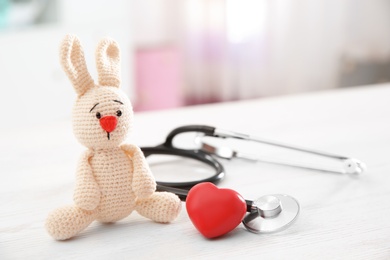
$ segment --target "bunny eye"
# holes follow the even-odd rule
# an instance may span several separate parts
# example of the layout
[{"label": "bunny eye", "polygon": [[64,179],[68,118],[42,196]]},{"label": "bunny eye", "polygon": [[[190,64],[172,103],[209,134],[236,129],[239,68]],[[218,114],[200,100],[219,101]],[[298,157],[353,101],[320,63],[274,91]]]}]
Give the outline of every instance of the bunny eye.
[{"label": "bunny eye", "polygon": [[96,118],[99,119],[101,118],[101,116],[100,112],[97,112],[96,114]]},{"label": "bunny eye", "polygon": [[116,113],[116,114],[119,118],[122,114],[121,110],[118,110]]}]

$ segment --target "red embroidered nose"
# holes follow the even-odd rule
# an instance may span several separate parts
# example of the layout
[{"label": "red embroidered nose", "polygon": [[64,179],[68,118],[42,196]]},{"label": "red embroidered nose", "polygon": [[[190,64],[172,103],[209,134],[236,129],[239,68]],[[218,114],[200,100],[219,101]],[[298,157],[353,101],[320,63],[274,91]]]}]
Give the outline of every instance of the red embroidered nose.
[{"label": "red embroidered nose", "polygon": [[116,129],[117,122],[117,118],[114,116],[106,116],[104,117],[103,117],[99,120],[100,122],[101,127],[107,132],[109,133]]}]

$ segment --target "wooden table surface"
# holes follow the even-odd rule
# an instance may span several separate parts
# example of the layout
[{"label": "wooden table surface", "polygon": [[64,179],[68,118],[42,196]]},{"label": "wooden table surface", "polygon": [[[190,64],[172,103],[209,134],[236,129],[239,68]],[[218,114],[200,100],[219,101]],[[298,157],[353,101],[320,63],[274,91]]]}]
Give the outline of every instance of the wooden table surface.
[{"label": "wooden table surface", "polygon": [[[0,193],[0,259],[55,259],[59,258],[130,259],[246,258],[253,259],[390,259],[390,84],[377,85],[297,95],[192,107],[156,112],[136,113],[133,133],[128,141],[141,146],[157,145],[162,142],[169,131],[178,126],[189,124],[205,124],[280,141],[358,158],[368,165],[367,173],[357,178],[262,163],[245,162],[241,160],[223,161],[227,174],[219,186],[236,190],[247,199],[254,199],[262,195],[273,193],[289,194],[300,202],[301,212],[297,222],[283,232],[272,234],[254,234],[246,231],[242,225],[227,235],[215,240],[204,239],[194,228],[184,207],[177,220],[170,224],[157,224],[143,218],[136,213],[114,224],[107,225],[94,223],[72,240],[60,242],[53,240],[44,230],[44,222],[48,212],[60,206],[72,203],[72,198],[77,160],[84,148],[73,137],[70,120],[59,121],[22,128],[9,126],[0,129],[0,154],[1,170]],[[248,152],[269,156],[319,164],[319,159],[275,150],[267,146],[257,147],[250,146]],[[155,172],[156,178],[162,178]]]}]

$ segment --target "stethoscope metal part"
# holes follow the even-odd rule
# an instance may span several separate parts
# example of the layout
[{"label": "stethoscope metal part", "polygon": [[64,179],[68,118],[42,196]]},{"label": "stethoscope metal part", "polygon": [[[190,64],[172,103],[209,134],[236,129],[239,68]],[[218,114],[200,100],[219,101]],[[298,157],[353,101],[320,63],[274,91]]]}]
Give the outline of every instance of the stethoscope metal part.
[{"label": "stethoscope metal part", "polygon": [[252,141],[260,143],[297,151],[333,159],[341,161],[342,163],[341,167],[337,169],[324,168],[287,162],[278,161],[269,159],[265,159],[254,156],[254,155],[238,152],[227,146],[216,146],[211,144],[204,140],[199,135],[196,139],[196,142],[200,143],[203,151],[213,154],[221,158],[228,159],[238,158],[243,159],[287,166],[320,171],[347,174],[353,176],[359,175],[366,171],[366,165],[362,162],[356,159],[348,157],[300,147],[281,143],[279,142],[267,140],[252,136],[240,133],[237,133],[216,128],[214,132],[215,137],[240,139],[241,140]]},{"label": "stethoscope metal part", "polygon": [[300,211],[300,207],[298,201],[292,197],[287,195],[281,194],[274,194],[272,195],[266,195],[261,197],[253,202],[251,212],[244,218],[242,222],[246,229],[251,232],[256,233],[272,233],[281,231],[285,229],[295,222],[298,216]]}]

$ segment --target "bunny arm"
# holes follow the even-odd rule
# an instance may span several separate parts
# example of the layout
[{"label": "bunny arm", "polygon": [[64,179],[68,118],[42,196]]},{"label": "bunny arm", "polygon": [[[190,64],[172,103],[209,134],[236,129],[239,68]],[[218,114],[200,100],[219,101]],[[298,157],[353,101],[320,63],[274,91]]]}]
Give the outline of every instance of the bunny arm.
[{"label": "bunny arm", "polygon": [[93,152],[91,150],[87,150],[87,151],[83,153],[78,165],[76,177],[76,184],[74,192],[74,201],[77,206],[83,209],[88,210],[93,210],[99,205],[101,193],[100,194],[100,189],[94,177],[91,166],[90,167],[89,159],[93,156]]},{"label": "bunny arm", "polygon": [[131,144],[121,144],[121,149],[129,156],[133,163],[133,176],[132,187],[135,194],[139,198],[146,198],[150,196],[155,192],[156,188],[156,183],[154,178],[147,163],[143,153],[140,148],[135,145]]}]

